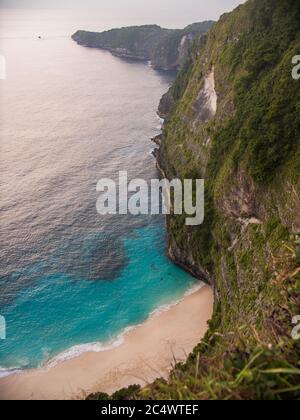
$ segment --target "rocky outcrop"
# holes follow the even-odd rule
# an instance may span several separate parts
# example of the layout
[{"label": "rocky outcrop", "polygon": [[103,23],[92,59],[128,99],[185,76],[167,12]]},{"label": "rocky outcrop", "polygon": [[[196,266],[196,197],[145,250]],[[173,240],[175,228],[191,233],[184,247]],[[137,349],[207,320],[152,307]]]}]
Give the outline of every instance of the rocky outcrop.
[{"label": "rocky outcrop", "polygon": [[158,114],[161,118],[165,118],[169,115],[171,110],[175,105],[176,103],[174,97],[168,93],[167,93],[161,98],[158,110]]},{"label": "rocky outcrop", "polygon": [[179,249],[174,242],[170,242],[168,250],[168,257],[177,265],[182,268],[193,276],[208,284],[213,285],[213,278],[211,278],[210,273],[202,269],[195,261],[192,254],[182,249]]},{"label": "rocky outcrop", "polygon": [[190,49],[195,41],[208,31],[214,22],[210,21],[200,23],[196,23],[181,30],[164,29],[156,25],[150,25],[131,27],[116,29],[99,33],[83,31],[78,31],[71,37],[79,44],[87,47],[108,50],[114,55],[122,58],[129,59],[147,61],[151,61],[152,66],[156,69],[169,70],[176,70],[182,67],[186,60]]}]

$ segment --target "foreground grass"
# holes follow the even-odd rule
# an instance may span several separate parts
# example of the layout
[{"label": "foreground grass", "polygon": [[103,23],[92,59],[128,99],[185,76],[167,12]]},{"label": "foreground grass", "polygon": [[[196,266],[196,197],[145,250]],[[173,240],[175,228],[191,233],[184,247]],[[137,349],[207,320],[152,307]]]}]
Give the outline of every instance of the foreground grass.
[{"label": "foreground grass", "polygon": [[252,320],[247,316],[247,322],[240,320],[236,325],[232,324],[221,326],[221,305],[217,304],[214,315],[205,338],[194,351],[185,364],[176,365],[169,381],[158,380],[140,392],[139,398],[170,400],[246,400],[281,400],[300,399],[300,340],[292,339],[292,331],[294,327],[292,320],[295,315],[300,315],[300,265],[299,244],[295,243],[293,248],[289,245],[283,243],[282,254],[276,263],[286,266],[284,270],[277,273],[258,299],[254,302]]},{"label": "foreground grass", "polygon": [[253,303],[251,320],[248,315],[235,324],[224,325],[221,320],[222,306],[217,302],[213,318],[209,325],[209,330],[204,339],[189,357],[185,364],[176,364],[168,381],[161,379],[143,389],[138,386],[133,386],[119,391],[111,396],[101,393],[91,395],[87,399],[94,400],[126,400],[133,399],[158,400],[300,400],[300,340],[292,339],[292,331],[294,327],[292,320],[295,315],[300,315],[300,250],[298,241],[296,237],[292,248],[290,244],[284,243],[277,259],[277,266],[286,267],[279,272],[275,272],[274,277]]}]

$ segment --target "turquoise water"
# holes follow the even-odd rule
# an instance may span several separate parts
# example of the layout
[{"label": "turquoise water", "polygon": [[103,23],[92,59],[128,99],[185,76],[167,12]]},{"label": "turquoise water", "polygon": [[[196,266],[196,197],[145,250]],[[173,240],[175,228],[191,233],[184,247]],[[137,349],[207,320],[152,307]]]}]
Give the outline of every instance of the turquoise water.
[{"label": "turquoise water", "polygon": [[13,305],[8,306],[3,313],[7,320],[7,340],[0,342],[1,365],[8,367],[37,367],[66,350],[66,343],[70,347],[80,344],[99,342],[106,343],[112,341],[129,326],[136,325],[146,320],[153,311],[182,297],[195,283],[194,279],[189,277],[166,258],[165,239],[161,224],[156,224],[134,231],[124,242],[125,251],[130,262],[115,281],[98,281],[90,282],[85,279],[68,276],[59,273],[39,280],[36,285],[19,293]]},{"label": "turquoise water", "polygon": [[[71,40],[70,35],[79,27],[86,27],[87,21],[68,29],[71,21],[61,22],[61,28],[68,28],[67,35],[56,34],[56,15],[43,21],[43,14],[11,10],[7,19],[1,12],[0,53],[6,56],[8,79],[0,82],[1,107],[0,222],[0,316],[5,316],[7,327],[7,339],[0,342],[0,377],[10,368],[23,368],[41,366],[57,356],[68,357],[90,349],[98,351],[104,346],[117,345],[125,329],[145,321],[153,311],[182,297],[196,281],[172,264],[166,256],[165,220],[160,216],[100,216],[96,210],[97,194],[96,187],[99,178],[118,179],[118,171],[128,171],[128,179],[141,178],[147,181],[158,177],[151,151],[153,145],[149,140],[162,130],[155,112],[160,98],[167,90],[175,75],[156,72],[143,63],[127,63],[105,52],[80,47]],[[43,28],[43,41],[38,40],[36,34],[41,34],[41,21]]]}]

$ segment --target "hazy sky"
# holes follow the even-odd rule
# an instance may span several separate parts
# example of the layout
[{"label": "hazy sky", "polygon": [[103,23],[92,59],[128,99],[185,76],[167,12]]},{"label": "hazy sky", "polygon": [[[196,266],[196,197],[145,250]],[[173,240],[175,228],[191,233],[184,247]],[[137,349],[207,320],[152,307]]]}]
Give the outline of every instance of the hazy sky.
[{"label": "hazy sky", "polygon": [[162,21],[181,21],[189,23],[202,20],[211,19],[216,19],[223,13],[231,10],[246,0],[0,0],[1,7],[6,8],[48,8],[75,9],[82,8],[86,10],[91,10],[96,8],[104,13],[115,14],[121,17],[122,16],[127,19],[131,17],[136,21],[158,23]]}]

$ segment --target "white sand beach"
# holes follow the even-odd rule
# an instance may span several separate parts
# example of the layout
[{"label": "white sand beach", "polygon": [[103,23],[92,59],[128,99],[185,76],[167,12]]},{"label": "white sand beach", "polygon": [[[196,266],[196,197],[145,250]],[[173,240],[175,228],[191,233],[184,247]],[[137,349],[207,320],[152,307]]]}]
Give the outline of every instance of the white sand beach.
[{"label": "white sand beach", "polygon": [[123,343],[118,347],[97,353],[85,353],[75,358],[63,361],[54,366],[42,369],[29,370],[0,379],[0,399],[45,400],[80,399],[91,393],[99,391],[110,393],[123,387],[138,383],[143,386],[159,377],[167,378],[174,361],[184,361],[188,355],[198,343],[207,330],[207,321],[211,318],[213,309],[213,291],[209,286],[205,286],[166,311],[155,315],[143,324],[132,330],[126,335]]}]

